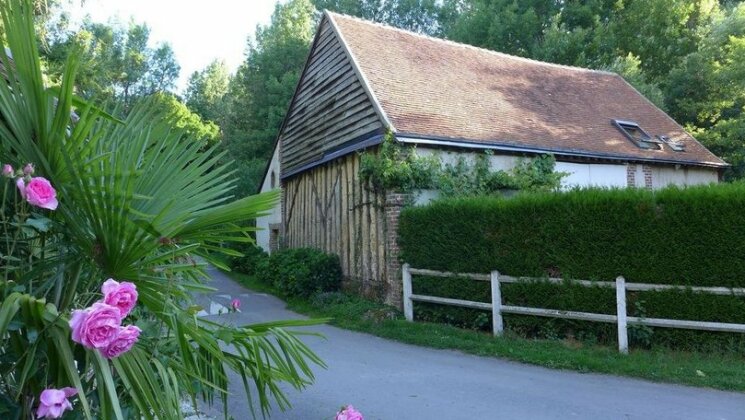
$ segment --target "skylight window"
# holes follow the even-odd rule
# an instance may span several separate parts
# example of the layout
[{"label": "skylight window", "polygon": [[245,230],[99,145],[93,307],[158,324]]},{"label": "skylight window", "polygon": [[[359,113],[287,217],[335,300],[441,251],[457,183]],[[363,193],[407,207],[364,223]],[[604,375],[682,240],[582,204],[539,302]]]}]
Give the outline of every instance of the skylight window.
[{"label": "skylight window", "polygon": [[613,124],[631,141],[640,148],[648,150],[661,150],[663,142],[659,139],[651,136],[636,123],[635,122],[619,120],[612,120]]}]

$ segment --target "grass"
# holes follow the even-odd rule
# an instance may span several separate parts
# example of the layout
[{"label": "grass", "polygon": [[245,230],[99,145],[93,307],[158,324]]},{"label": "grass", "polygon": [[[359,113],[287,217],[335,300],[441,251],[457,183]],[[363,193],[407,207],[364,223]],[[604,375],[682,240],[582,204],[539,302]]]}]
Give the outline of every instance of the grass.
[{"label": "grass", "polygon": [[[480,356],[497,357],[551,368],[600,373],[724,390],[745,392],[745,358],[741,355],[710,354],[676,351],[665,349],[643,350],[632,348],[629,355],[622,355],[614,348],[596,345],[586,345],[578,341],[555,340],[536,340],[507,335],[503,337],[494,337],[490,334],[456,328],[447,325],[419,322],[411,323],[404,320],[400,313],[387,306],[357,297],[335,293],[320,296],[310,300],[283,297],[288,304],[288,308],[311,317],[331,318],[330,324],[340,327],[406,343],[440,349],[453,349]],[[238,273],[226,273],[234,279],[252,290],[278,295],[275,289],[259,281],[256,277]]]}]

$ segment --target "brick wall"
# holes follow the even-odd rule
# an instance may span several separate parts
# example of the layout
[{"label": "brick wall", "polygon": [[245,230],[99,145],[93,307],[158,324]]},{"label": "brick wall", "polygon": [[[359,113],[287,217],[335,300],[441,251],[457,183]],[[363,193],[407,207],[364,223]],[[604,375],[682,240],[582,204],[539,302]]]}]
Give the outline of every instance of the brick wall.
[{"label": "brick wall", "polygon": [[636,177],[637,165],[635,164],[628,164],[627,167],[627,187],[631,188],[636,187]]},{"label": "brick wall", "polygon": [[268,226],[270,232],[269,239],[269,244],[270,254],[280,249],[281,239],[281,231],[282,223],[270,223]]},{"label": "brick wall", "polygon": [[399,258],[398,236],[399,218],[402,209],[408,198],[407,194],[390,193],[386,195],[385,210],[385,229],[386,233],[385,243],[386,251],[385,255],[386,267],[386,276],[385,303],[402,309],[402,292],[401,265]]},{"label": "brick wall", "polygon": [[651,166],[647,165],[642,165],[642,170],[644,177],[644,185],[646,189],[652,189],[653,186],[652,181],[652,170]]}]

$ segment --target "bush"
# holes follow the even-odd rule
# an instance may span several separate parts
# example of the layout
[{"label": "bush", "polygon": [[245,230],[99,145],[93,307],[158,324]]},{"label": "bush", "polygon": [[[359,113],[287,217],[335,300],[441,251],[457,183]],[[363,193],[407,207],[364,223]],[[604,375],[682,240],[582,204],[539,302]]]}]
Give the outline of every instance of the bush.
[{"label": "bush", "polygon": [[242,257],[232,257],[229,262],[231,269],[246,274],[257,274],[259,269],[264,263],[264,261],[268,258],[268,254],[259,247],[254,244],[246,244],[242,246],[233,246],[233,248],[244,254]]},{"label": "bush", "polygon": [[[672,188],[655,192],[643,190],[580,190],[557,194],[537,194],[520,196],[507,200],[486,197],[440,201],[428,206],[407,209],[402,213],[399,231],[402,259],[414,267],[457,272],[489,272],[495,269],[510,275],[538,277],[557,276],[582,279],[611,280],[620,275],[633,282],[711,286],[745,287],[745,203],[745,184],[728,184],[684,189]],[[715,296],[682,291],[628,293],[629,314],[633,316],[745,323],[745,298],[730,296]],[[615,313],[614,290],[542,283],[504,285],[503,296],[507,304],[603,313]],[[667,329],[635,329],[629,334],[636,345],[656,344],[707,351],[713,348],[745,349],[745,338],[741,335]],[[582,336],[604,341],[615,341],[613,325],[506,315],[506,324],[511,329],[528,336]],[[414,278],[414,292],[489,302],[489,285],[466,280]],[[482,311],[418,304],[418,317],[448,322],[469,328],[490,329],[490,319],[483,320]]]},{"label": "bush", "polygon": [[273,252],[257,270],[257,274],[284,294],[288,296],[309,297],[317,293],[338,291],[341,286],[342,273],[338,256],[331,254],[327,254],[311,248],[296,248]]}]

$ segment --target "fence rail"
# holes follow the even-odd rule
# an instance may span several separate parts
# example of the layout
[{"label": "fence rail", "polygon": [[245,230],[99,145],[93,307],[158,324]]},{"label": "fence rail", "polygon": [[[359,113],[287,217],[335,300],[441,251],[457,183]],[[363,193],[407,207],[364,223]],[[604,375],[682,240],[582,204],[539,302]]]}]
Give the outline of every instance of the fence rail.
[{"label": "fence rail", "polygon": [[[522,281],[547,281],[551,283],[565,283],[563,278],[541,278],[519,277],[502,275],[497,271],[493,271],[489,274],[475,273],[462,273],[442,272],[433,270],[412,268],[404,263],[403,270],[404,315],[409,322],[414,320],[413,301],[450,305],[485,310],[491,310],[492,314],[494,335],[502,335],[504,330],[502,314],[517,314],[610,323],[617,324],[619,352],[628,353],[628,324],[654,327],[673,328],[712,331],[745,333],[745,324],[739,324],[685,320],[633,317],[627,315],[626,298],[626,291],[685,290],[717,295],[726,295],[745,296],[745,288],[707,287],[699,287],[638,283],[627,283],[621,275],[614,282],[604,281],[571,280],[571,283],[588,287],[599,286],[616,288],[616,315],[527,307],[502,305],[500,283],[516,283]],[[492,303],[479,302],[441,297],[413,294],[412,283],[412,275],[419,275],[435,277],[457,277],[490,282]]]}]

